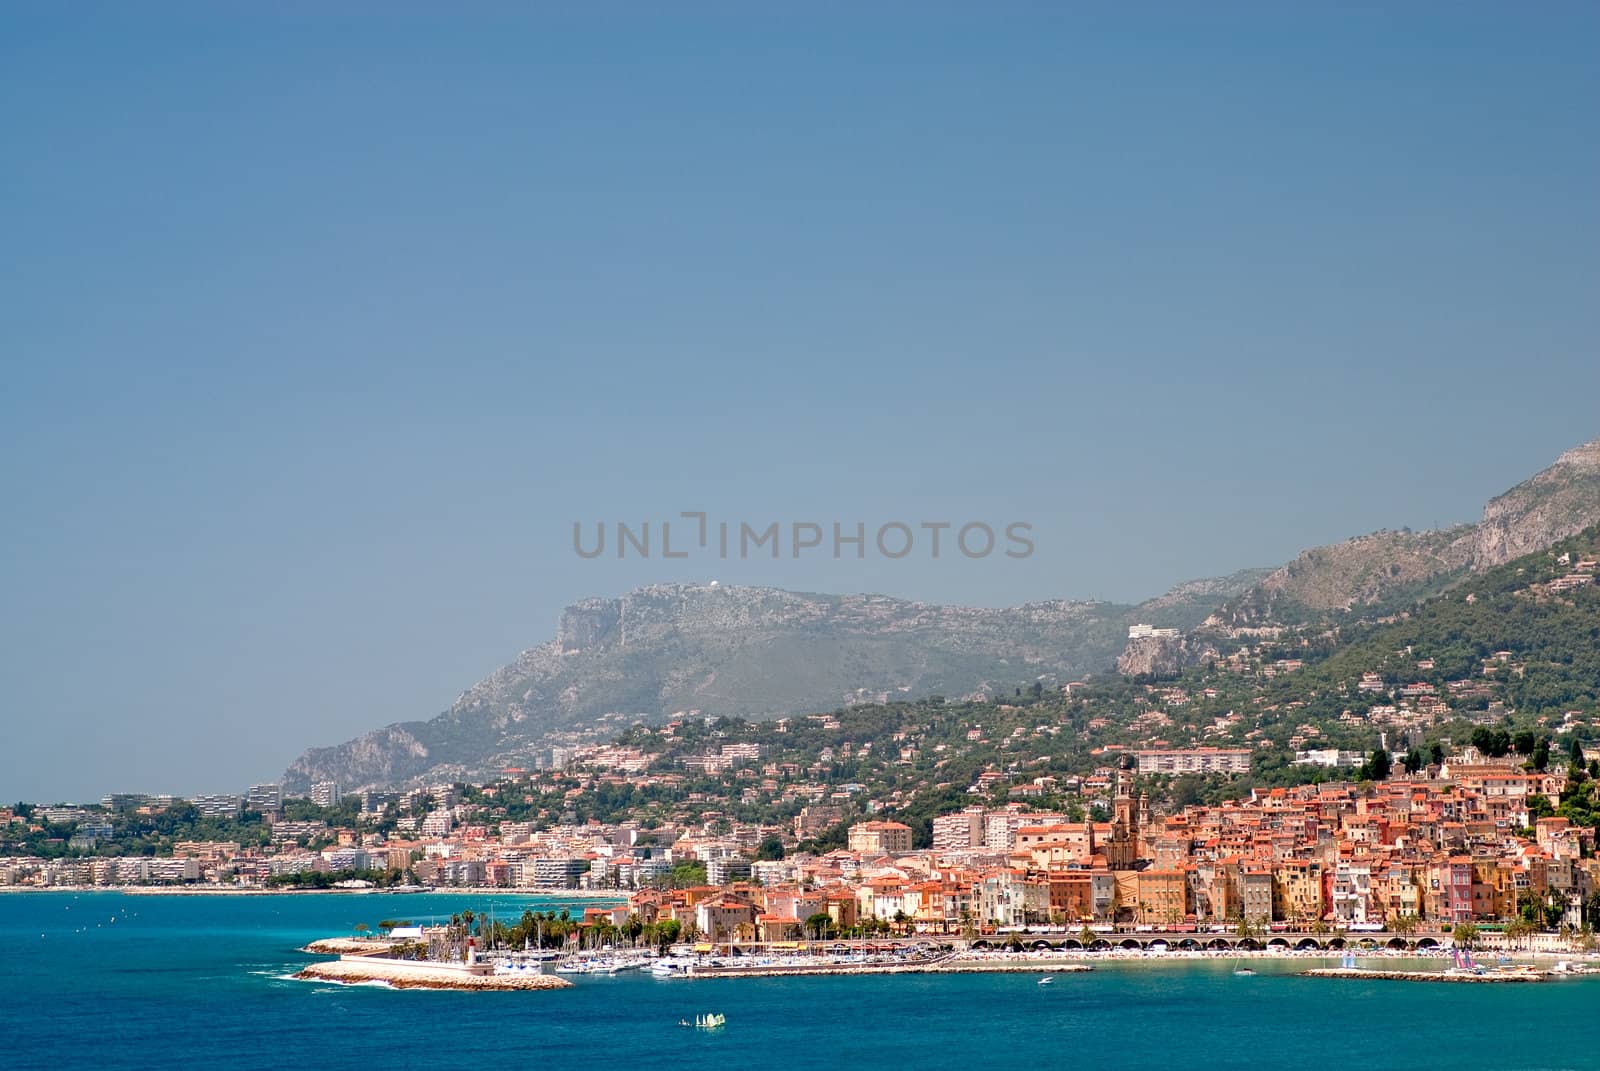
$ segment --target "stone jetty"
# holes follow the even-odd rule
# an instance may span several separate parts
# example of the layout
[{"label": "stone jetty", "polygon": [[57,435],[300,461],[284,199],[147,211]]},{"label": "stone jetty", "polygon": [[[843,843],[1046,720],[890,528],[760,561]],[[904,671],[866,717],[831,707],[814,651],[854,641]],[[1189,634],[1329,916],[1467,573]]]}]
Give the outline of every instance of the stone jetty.
[{"label": "stone jetty", "polygon": [[558,976],[526,973],[502,974],[471,972],[449,964],[432,964],[416,961],[386,960],[380,957],[359,956],[312,964],[295,974],[298,979],[349,984],[365,982],[380,982],[397,989],[490,990],[542,990],[570,988],[572,983]]},{"label": "stone jetty", "polygon": [[1496,971],[1491,969],[1482,973],[1446,971],[1417,971],[1361,968],[1319,968],[1301,972],[1301,977],[1309,977],[1454,983],[1492,983],[1537,982],[1546,980],[1544,974],[1533,970]]}]

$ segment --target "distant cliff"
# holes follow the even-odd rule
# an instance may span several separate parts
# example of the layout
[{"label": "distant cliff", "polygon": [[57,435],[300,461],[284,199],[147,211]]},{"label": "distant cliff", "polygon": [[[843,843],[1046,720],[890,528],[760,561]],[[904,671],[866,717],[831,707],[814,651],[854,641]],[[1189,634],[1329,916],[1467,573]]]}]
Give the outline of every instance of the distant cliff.
[{"label": "distant cliff", "polygon": [[1307,550],[1244,593],[1225,602],[1204,626],[1210,630],[1233,630],[1301,624],[1359,608],[1405,605],[1445,589],[1467,577],[1533,551],[1541,550],[1600,521],[1600,439],[1563,453],[1552,466],[1488,502],[1479,522],[1436,531],[1385,531]]}]

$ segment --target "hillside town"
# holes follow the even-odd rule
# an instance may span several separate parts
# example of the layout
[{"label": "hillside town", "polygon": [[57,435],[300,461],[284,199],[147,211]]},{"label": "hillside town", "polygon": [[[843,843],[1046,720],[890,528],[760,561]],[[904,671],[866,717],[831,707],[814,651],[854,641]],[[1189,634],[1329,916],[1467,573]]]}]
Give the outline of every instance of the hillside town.
[{"label": "hillside town", "polygon": [[[908,824],[870,818],[849,825],[846,845],[824,852],[798,850],[808,837],[838,820],[838,806],[808,804],[787,826],[731,824],[721,817],[672,829],[589,822],[536,829],[534,823],[499,820],[493,795],[466,802],[454,786],[438,786],[400,799],[364,792],[354,823],[285,819],[276,786],[257,786],[248,799],[202,798],[187,803],[216,812],[247,805],[267,812],[272,843],[261,847],[221,841],[177,843],[170,857],[12,858],[0,860],[0,885],[37,887],[183,884],[217,888],[294,888],[312,874],[334,879],[318,886],[366,887],[381,875],[426,887],[613,891],[627,902],[610,912],[651,922],[670,920],[708,940],[791,940],[815,931],[952,934],[1038,928],[1433,929],[1524,920],[1541,929],[1587,935],[1600,914],[1600,867],[1593,829],[1539,813],[1540,802],[1561,797],[1566,771],[1528,771],[1512,757],[1493,759],[1469,747],[1411,776],[1366,783],[1330,782],[1272,790],[1216,806],[1190,806],[1159,816],[1120,769],[1110,777],[1108,821],[1036,811],[1023,802],[971,806],[932,819],[932,846],[916,849]],[[0,823],[76,821],[80,839],[107,831],[103,819],[40,808],[30,819],[5,808]],[[399,802],[411,812],[388,834],[362,830],[363,819]],[[105,808],[160,809],[175,800],[108,796]],[[326,803],[337,803],[335,786],[318,786]]]}]

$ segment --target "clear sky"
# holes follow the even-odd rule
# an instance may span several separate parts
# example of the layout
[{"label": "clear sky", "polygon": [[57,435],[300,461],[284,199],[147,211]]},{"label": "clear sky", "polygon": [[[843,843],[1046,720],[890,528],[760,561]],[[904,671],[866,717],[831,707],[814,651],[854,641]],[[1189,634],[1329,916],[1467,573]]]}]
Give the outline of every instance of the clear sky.
[{"label": "clear sky", "polygon": [[[1063,596],[1139,600],[1183,579],[1281,562],[1303,548],[1376,529],[1472,520],[1489,498],[1599,432],[1600,8],[1591,3],[1339,5],[1060,6],[848,6],[755,16],[733,5],[661,13],[472,7],[469,15],[333,5],[6,5],[0,24],[0,798],[97,798],[102,792],[230,790],[277,775],[301,749],[443,710],[464,687],[550,634],[563,604],[651,582],[704,579],[996,605]],[[734,521],[1032,523],[1031,557],[578,559],[572,522],[662,520],[687,509]]]}]

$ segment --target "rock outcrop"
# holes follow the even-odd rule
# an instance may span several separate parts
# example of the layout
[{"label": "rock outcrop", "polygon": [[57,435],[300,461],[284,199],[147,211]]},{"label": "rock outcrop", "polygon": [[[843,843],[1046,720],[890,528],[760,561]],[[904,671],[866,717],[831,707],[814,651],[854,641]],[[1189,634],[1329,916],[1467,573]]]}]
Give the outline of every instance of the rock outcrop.
[{"label": "rock outcrop", "polygon": [[1481,519],[1472,532],[1472,565],[1475,570],[1487,569],[1547,547],[1578,532],[1600,519],[1600,439],[1564,452],[1554,465],[1488,503]]},{"label": "rock outcrop", "polygon": [[1117,671],[1126,676],[1171,677],[1190,667],[1218,658],[1221,654],[1213,644],[1190,636],[1147,636],[1131,638],[1116,662]]}]

